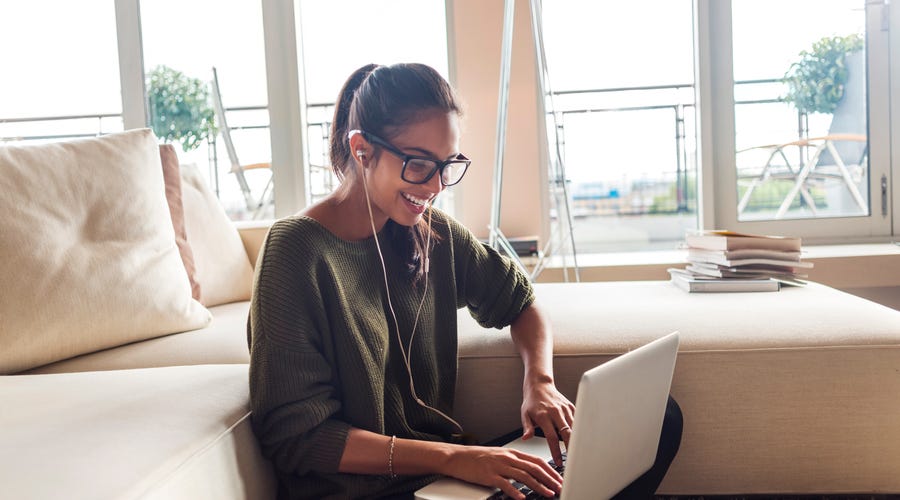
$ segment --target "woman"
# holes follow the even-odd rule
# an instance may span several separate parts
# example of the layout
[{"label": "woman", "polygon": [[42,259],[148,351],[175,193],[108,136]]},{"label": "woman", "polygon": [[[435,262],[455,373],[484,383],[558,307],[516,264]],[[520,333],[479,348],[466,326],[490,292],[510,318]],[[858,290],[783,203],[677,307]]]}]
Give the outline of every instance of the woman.
[{"label": "woman", "polygon": [[562,477],[538,457],[501,448],[463,445],[463,429],[450,416],[456,381],[456,309],[466,306],[483,327],[509,326],[525,367],[522,417],[524,437],[531,437],[538,426],[545,431],[554,458],[559,458],[559,441],[569,440],[575,407],[555,388],[552,375],[552,342],[549,327],[535,303],[529,280],[511,262],[480,243],[462,225],[430,206],[445,187],[459,182],[471,162],[458,151],[460,106],[449,84],[430,67],[414,64],[386,66],[367,65],[352,74],[338,95],[330,143],[331,162],[342,183],[334,193],[297,215],[276,222],[269,233],[258,265],[249,323],[251,348],[250,385],[254,428],[263,450],[276,466],[280,498],[348,498],[408,495],[441,474],[500,488],[515,498],[522,497],[508,482],[512,478],[549,497],[561,489]]}]

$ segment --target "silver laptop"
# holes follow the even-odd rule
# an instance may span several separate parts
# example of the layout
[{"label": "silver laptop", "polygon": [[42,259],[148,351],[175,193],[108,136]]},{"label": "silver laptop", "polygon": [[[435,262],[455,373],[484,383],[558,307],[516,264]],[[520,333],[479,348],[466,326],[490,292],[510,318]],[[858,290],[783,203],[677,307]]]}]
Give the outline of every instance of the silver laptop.
[{"label": "silver laptop", "polygon": [[[668,335],[585,372],[578,386],[575,420],[567,454],[561,500],[573,500],[610,498],[648,470],[654,464],[679,344],[678,331]],[[489,498],[499,490],[471,484],[452,478],[442,478],[416,492],[415,498],[422,500],[479,500]],[[550,460],[550,451],[543,438],[533,438],[527,441],[516,440],[505,445]]]}]

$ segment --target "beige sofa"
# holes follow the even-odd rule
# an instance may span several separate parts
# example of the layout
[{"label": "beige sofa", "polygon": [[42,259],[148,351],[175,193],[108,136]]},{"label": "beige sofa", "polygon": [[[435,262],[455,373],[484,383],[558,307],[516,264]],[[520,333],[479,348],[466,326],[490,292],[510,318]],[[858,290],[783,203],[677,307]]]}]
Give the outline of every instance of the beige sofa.
[{"label": "beige sofa", "polygon": [[[539,302],[548,314],[555,332],[555,367],[558,386],[573,399],[578,378],[585,369],[676,329],[683,335],[672,391],[684,411],[685,429],[681,450],[661,489],[668,494],[900,493],[900,425],[900,312],[820,285],[756,294],[687,294],[663,281],[535,285]],[[151,338],[64,359],[0,378],[0,480],[4,497],[20,499],[175,498],[274,498],[275,486],[271,466],[261,455],[249,425],[246,332],[249,285],[240,300],[207,307],[213,320],[204,328]],[[460,313],[459,383],[455,414],[467,429],[486,440],[518,427],[521,381],[521,365],[506,332],[481,329],[463,309]],[[254,262],[267,230],[266,225],[244,225],[238,233],[248,262]]]}]

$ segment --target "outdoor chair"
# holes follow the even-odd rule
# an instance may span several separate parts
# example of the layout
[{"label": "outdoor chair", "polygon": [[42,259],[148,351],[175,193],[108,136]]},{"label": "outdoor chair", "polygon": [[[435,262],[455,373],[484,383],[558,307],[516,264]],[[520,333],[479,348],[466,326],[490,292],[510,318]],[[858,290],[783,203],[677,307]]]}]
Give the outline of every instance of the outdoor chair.
[{"label": "outdoor chair", "polygon": [[781,143],[753,147],[738,151],[738,154],[754,151],[768,151],[767,158],[761,169],[751,175],[737,177],[748,186],[738,204],[737,210],[739,215],[747,208],[754,190],[766,182],[780,179],[793,182],[791,188],[780,204],[774,219],[784,218],[797,196],[801,196],[813,215],[817,215],[816,206],[809,188],[815,185],[823,186],[827,182],[840,182],[862,214],[868,210],[867,200],[863,197],[860,187],[867,173],[868,148],[865,92],[864,67],[863,52],[848,55],[847,63],[850,70],[844,89],[844,95],[834,111],[828,134]]},{"label": "outdoor chair", "polygon": [[[242,164],[239,160],[231,135],[231,129],[228,124],[217,75],[217,70],[213,66],[212,71],[211,93],[220,135],[225,145],[231,165],[230,173],[234,174],[244,198],[246,208],[254,220],[261,217],[268,205],[273,202],[273,196],[271,166],[270,162],[247,164]],[[253,193],[244,172],[258,169],[270,169],[269,178],[261,193],[257,196]]]}]

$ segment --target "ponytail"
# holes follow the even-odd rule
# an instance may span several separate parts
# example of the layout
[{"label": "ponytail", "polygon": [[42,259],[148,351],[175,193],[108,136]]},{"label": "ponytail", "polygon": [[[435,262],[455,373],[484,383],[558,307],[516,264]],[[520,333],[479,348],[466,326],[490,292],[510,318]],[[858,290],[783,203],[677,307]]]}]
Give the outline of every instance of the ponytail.
[{"label": "ponytail", "polygon": [[329,141],[329,154],[332,167],[335,174],[341,182],[345,178],[348,169],[352,171],[352,157],[348,140],[350,109],[353,103],[356,92],[371,72],[379,66],[375,64],[369,64],[356,70],[347,80],[340,91],[334,110]]}]

